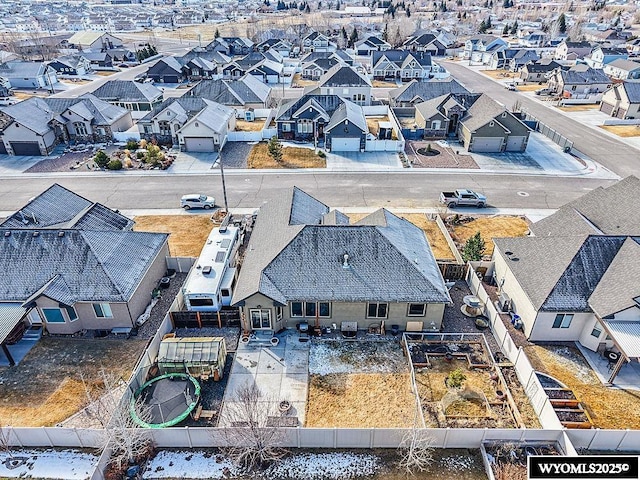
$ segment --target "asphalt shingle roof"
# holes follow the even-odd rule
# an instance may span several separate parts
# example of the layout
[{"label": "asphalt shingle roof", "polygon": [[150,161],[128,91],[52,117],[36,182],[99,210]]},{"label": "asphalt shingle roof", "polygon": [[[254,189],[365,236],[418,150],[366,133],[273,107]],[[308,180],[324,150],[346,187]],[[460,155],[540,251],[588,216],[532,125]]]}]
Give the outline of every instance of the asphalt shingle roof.
[{"label": "asphalt shingle roof", "polygon": [[464,94],[472,93],[456,80],[449,76],[449,79],[443,80],[433,80],[426,82],[421,82],[413,80],[402,87],[389,91],[389,97],[396,102],[409,102],[418,97],[423,101],[427,101],[437,97],[451,93]]},{"label": "asphalt shingle roof", "polygon": [[344,87],[371,86],[371,83],[369,79],[356,71],[353,67],[337,64],[330,69],[320,78],[318,86],[321,87]]},{"label": "asphalt shingle roof", "polygon": [[152,101],[162,97],[162,91],[150,83],[140,83],[132,81],[117,80],[108,81],[93,92],[94,96],[105,101],[120,101],[125,102],[148,101]]},{"label": "asphalt shingle roof", "polygon": [[506,111],[505,106],[497,102],[485,94],[482,94],[467,111],[467,113],[461,121],[462,124],[472,132],[488,123],[501,114]]}]

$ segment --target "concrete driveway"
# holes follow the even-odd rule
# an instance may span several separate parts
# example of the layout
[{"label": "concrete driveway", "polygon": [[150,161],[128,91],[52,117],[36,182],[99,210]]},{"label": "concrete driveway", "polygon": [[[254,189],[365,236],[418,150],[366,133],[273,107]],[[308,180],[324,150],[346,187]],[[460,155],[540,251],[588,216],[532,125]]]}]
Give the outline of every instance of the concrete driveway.
[{"label": "concrete driveway", "polygon": [[472,157],[481,169],[497,172],[513,172],[517,171],[541,173],[553,175],[581,175],[588,172],[588,166],[582,163],[570,154],[564,153],[560,147],[548,138],[540,133],[532,132],[525,152],[483,153],[471,153]]},{"label": "concrete driveway", "polygon": [[173,151],[169,153],[176,155],[176,159],[168,172],[175,173],[179,173],[210,172],[218,158],[218,152],[179,152]]},{"label": "concrete driveway", "polygon": [[326,157],[327,165],[326,170],[331,171],[387,170],[402,170],[403,167],[397,152],[327,152]]}]

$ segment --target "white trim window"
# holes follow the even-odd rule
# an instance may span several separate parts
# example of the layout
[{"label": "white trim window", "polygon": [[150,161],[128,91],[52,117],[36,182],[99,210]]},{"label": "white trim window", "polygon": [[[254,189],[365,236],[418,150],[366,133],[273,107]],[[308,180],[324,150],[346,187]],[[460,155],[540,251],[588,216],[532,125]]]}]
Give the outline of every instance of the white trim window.
[{"label": "white trim window", "polygon": [[412,317],[423,317],[426,315],[427,305],[423,303],[409,303],[408,306],[407,312],[407,316]]},{"label": "white trim window", "polygon": [[555,318],[553,323],[552,328],[569,328],[571,324],[572,320],[574,316],[573,314],[557,314]]},{"label": "white trim window", "polygon": [[388,314],[388,303],[378,302],[371,302],[367,304],[367,318],[377,318],[382,319],[387,318]]},{"label": "white trim window", "polygon": [[313,133],[313,125],[312,121],[303,119],[304,120],[299,120],[298,125],[298,133],[301,134],[308,134]]},{"label": "white trim window", "polygon": [[272,329],[271,322],[271,309],[250,309],[249,313],[250,315],[251,326],[252,330],[267,330]]},{"label": "white trim window", "polygon": [[92,304],[95,314],[97,318],[113,318],[113,314],[110,305],[107,303],[95,303]]}]

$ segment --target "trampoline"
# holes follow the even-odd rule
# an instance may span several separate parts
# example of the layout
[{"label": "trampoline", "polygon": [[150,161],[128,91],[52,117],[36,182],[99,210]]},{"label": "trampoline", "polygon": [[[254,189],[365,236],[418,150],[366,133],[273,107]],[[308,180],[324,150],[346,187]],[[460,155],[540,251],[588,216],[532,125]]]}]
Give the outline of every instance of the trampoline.
[{"label": "trampoline", "polygon": [[[143,428],[161,428],[173,426],[184,420],[195,408],[199,400],[201,388],[197,380],[189,375],[182,373],[170,373],[155,378],[142,385],[135,393],[131,399],[130,406],[130,413],[134,421]],[[150,418],[148,422],[141,419],[138,414],[136,407],[136,401],[142,396],[144,403],[150,407]]]}]

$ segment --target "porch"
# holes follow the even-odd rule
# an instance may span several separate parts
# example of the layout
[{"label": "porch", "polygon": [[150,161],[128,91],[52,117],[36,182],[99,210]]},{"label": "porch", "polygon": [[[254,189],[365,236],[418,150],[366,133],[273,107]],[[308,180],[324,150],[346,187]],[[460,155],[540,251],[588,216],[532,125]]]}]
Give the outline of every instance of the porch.
[{"label": "porch", "polygon": [[623,364],[612,382],[609,380],[617,363],[611,361],[603,355],[588,349],[583,346],[577,341],[576,345],[592,369],[594,373],[603,384],[609,384],[620,389],[640,391],[640,364],[637,358],[628,363]]}]

